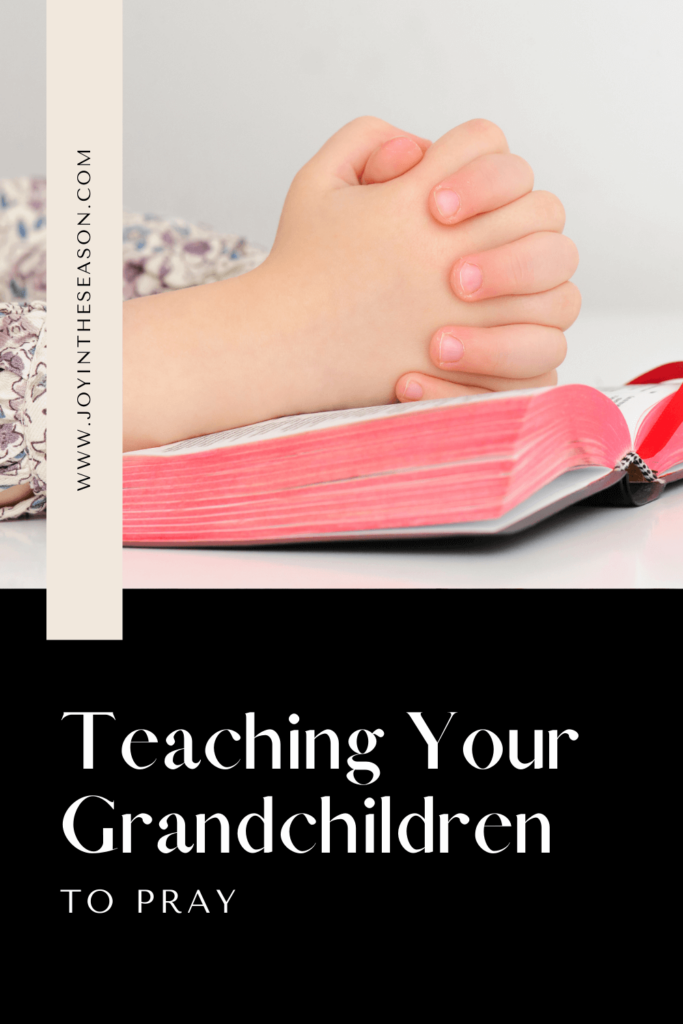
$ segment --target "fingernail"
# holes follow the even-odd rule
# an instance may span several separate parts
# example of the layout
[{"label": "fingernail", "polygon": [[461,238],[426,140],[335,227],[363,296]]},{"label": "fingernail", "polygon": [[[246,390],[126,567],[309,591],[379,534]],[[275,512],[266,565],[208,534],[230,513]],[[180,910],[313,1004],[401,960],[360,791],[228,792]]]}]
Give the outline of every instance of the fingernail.
[{"label": "fingernail", "polygon": [[407,383],[403,393],[403,399],[412,400],[419,400],[423,394],[423,389],[416,381],[412,380]]},{"label": "fingernail", "polygon": [[409,149],[418,149],[422,154],[422,152],[417,142],[404,136],[400,136],[389,140],[383,144],[383,150],[385,151],[389,149],[401,151],[406,151]]},{"label": "fingernail", "polygon": [[458,362],[462,357],[464,353],[464,347],[462,342],[457,338],[447,334],[442,334],[439,344],[439,360],[440,364],[450,364]]},{"label": "fingernail", "polygon": [[444,217],[451,217],[456,214],[460,206],[460,200],[458,194],[449,189],[438,189],[435,194],[435,201],[440,214]]},{"label": "fingernail", "polygon": [[464,263],[461,268],[460,273],[460,282],[462,290],[466,294],[471,294],[477,291],[481,287],[483,279],[482,272],[478,266],[472,264]]}]

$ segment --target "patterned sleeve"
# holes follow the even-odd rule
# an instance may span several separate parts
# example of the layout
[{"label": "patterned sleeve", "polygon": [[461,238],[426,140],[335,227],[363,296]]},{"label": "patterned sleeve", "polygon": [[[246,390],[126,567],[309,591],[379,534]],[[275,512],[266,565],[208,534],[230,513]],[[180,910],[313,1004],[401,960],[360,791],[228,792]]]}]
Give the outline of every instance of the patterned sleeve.
[{"label": "patterned sleeve", "polygon": [[46,385],[47,339],[46,322],[46,184],[44,179],[23,178],[0,180],[0,491],[22,484],[31,484],[34,495],[12,506],[0,507],[0,521],[44,512],[46,502],[47,477],[46,470]]},{"label": "patterned sleeve", "polygon": [[0,491],[28,482],[34,494],[13,506],[0,507],[0,520],[42,513],[46,504],[47,482],[47,336],[45,303],[37,301],[24,304],[0,302]]},{"label": "patterned sleeve", "polygon": [[267,251],[251,244],[239,236],[218,232],[206,226],[192,224],[179,218],[165,219],[156,216],[123,212],[123,300],[212,282],[240,275],[258,266],[267,257]]},{"label": "patterned sleeve", "polygon": [[20,178],[0,180],[0,302],[45,301],[46,297],[46,184],[45,179]]}]

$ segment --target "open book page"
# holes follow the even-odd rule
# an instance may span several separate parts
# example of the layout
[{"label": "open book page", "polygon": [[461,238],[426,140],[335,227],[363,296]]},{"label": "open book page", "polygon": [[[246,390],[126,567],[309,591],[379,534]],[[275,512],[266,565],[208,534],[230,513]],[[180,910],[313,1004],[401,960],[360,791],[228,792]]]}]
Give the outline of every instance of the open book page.
[{"label": "open book page", "polygon": [[261,440],[271,440],[287,436],[365,421],[426,412],[430,409],[477,402],[503,400],[509,396],[529,393],[536,395],[551,388],[536,388],[475,395],[457,398],[339,410],[282,417],[221,432],[189,439],[154,448],[124,453],[128,455],[156,455],[167,456],[234,446]]},{"label": "open book page", "polygon": [[663,383],[653,384],[626,385],[609,388],[603,387],[598,389],[613,401],[620,409],[627,423],[633,444],[636,438],[638,430],[650,410],[662,400],[675,392],[681,384],[681,379]]}]

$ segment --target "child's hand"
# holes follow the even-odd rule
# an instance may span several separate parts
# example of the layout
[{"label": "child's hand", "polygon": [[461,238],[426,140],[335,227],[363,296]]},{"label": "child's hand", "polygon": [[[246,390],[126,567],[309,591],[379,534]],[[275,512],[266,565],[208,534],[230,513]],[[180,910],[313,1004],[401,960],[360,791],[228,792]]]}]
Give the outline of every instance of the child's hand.
[{"label": "child's hand", "polygon": [[449,285],[459,300],[472,305],[460,322],[439,328],[429,341],[429,357],[442,376],[437,377],[418,372],[403,374],[396,385],[396,397],[401,401],[454,397],[471,393],[556,384],[556,368],[564,359],[567,345],[559,327],[568,327],[579,313],[580,298],[577,288],[568,283],[579,261],[575,245],[561,234],[565,222],[562,203],[551,193],[533,192],[533,173],[524,160],[508,153],[492,153],[481,156],[446,178],[430,191],[428,203],[431,215],[438,223],[452,228],[455,246],[475,250],[459,258],[450,270]]},{"label": "child's hand", "polygon": [[374,118],[360,118],[336,133],[298,173],[287,196],[273,249],[263,265],[243,276],[124,303],[124,451],[153,446],[284,415],[383,404],[399,399],[418,397],[408,385],[418,383],[423,397],[446,393],[553,384],[565,351],[564,331],[578,316],[579,292],[568,280],[577,266],[576,248],[561,233],[565,216],[559,200],[545,192],[532,192],[532,172],[522,159],[510,155],[503,132],[488,121],[472,121],[455,128],[432,145]]},{"label": "child's hand", "polygon": [[[404,374],[397,383],[396,394],[400,401],[451,397],[472,393],[531,386],[539,368],[545,364],[539,353],[555,353],[556,366],[563,360],[566,348],[563,337],[557,329],[535,324],[513,324],[504,326],[478,326],[448,325],[436,331],[429,344],[429,355],[437,370],[450,372],[450,381],[416,372]],[[512,155],[494,153],[479,158],[438,184],[430,193],[428,203],[431,214],[440,225],[456,226],[473,217],[505,207],[531,192],[534,173],[525,161]],[[514,245],[461,259],[452,270],[450,283],[456,295],[467,302],[501,294],[503,288],[536,292],[543,290],[543,273],[553,274],[544,253],[552,259],[558,255],[557,241],[531,237],[522,248]],[[420,162],[431,143],[408,132],[383,142],[371,155],[360,179],[362,184],[386,182],[402,175]],[[471,294],[462,288],[462,270],[465,263],[482,271],[481,287]],[[562,207],[553,195],[546,193],[541,200],[556,206],[558,231],[563,227]],[[573,244],[562,241],[559,252],[560,258],[573,252]],[[530,272],[526,278],[511,275],[524,265]],[[556,384],[556,374],[552,371],[543,383]],[[569,259],[566,270],[576,268]],[[474,275],[475,271],[465,268],[465,274]],[[387,135],[396,131],[387,126]],[[483,271],[488,275],[484,286]],[[540,264],[537,270],[530,264]]]},{"label": "child's hand", "polygon": [[[564,208],[550,192],[533,192],[533,171],[523,159],[510,153],[501,129],[487,121],[474,121],[458,126],[432,145],[406,133],[397,141],[398,129],[372,118],[360,118],[333,136],[296,177],[284,209],[269,269],[284,268],[285,251],[301,265],[301,275],[319,295],[320,333],[309,353],[328,357],[333,336],[344,330],[346,341],[337,358],[335,373],[330,379],[341,405],[377,402],[382,389],[371,387],[381,354],[386,371],[410,348],[420,353],[420,325],[436,320],[448,304],[455,313],[435,332],[428,328],[414,372],[400,376],[395,396],[410,401],[420,385],[423,397],[554,384],[567,348],[563,332],[575,319],[581,306],[578,290],[569,281],[579,262],[575,245],[563,235]],[[427,356],[438,369],[438,377],[430,377],[424,365]],[[316,390],[323,402],[328,385]],[[334,241],[332,248],[325,247],[324,236]]]}]

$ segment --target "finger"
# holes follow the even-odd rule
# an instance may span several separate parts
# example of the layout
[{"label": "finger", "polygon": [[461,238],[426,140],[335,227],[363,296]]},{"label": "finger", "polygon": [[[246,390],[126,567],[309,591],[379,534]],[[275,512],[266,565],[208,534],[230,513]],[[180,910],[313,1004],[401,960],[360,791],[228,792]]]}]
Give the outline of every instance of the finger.
[{"label": "finger", "polygon": [[469,302],[497,296],[531,294],[554,288],[570,278],[578,267],[578,252],[574,243],[564,235],[551,232],[538,232],[495,249],[469,255],[457,261],[451,272],[450,278],[451,288],[459,299]]},{"label": "finger", "polygon": [[421,139],[415,136],[404,134],[381,144],[369,157],[361,178],[361,184],[365,185],[385,182],[396,178],[405,173],[421,161],[424,154],[431,144],[428,140]]},{"label": "finger", "polygon": [[571,282],[566,282],[553,289],[530,295],[510,295],[462,304],[457,307],[457,312],[451,317],[472,326],[489,327],[517,324],[535,324],[558,328],[564,332],[577,320],[581,307],[581,295],[578,288]]},{"label": "finger", "polygon": [[[395,393],[399,402],[403,402],[464,397],[477,394],[489,394],[498,391],[554,386],[557,382],[557,373],[553,371],[542,376],[525,380],[509,380],[501,378],[472,377],[472,385],[457,383],[420,373],[414,372],[404,374],[397,382]],[[489,385],[484,386],[482,381]]]},{"label": "finger", "polygon": [[415,372],[403,375],[397,382],[395,393],[399,402],[409,402],[443,398],[460,397],[475,394],[491,393],[491,389],[481,387],[460,385],[438,378]]},{"label": "finger", "polygon": [[495,210],[518,199],[532,190],[534,178],[532,168],[521,157],[507,153],[489,153],[477,158],[444,180],[431,191],[428,202],[431,214],[439,223],[453,225],[478,214]]},{"label": "finger", "polygon": [[492,122],[482,119],[475,119],[454,128],[432,144],[416,172],[424,179],[425,188],[430,189],[448,176],[453,174],[480,156],[491,153],[509,153],[509,148],[502,130]]},{"label": "finger", "polygon": [[326,171],[337,185],[359,185],[370,156],[384,143],[391,141],[399,136],[409,138],[421,148],[420,143],[428,145],[427,141],[404,131],[377,118],[371,117],[360,117],[346,125],[331,137],[305,167],[299,173],[305,176],[307,167],[312,166],[316,171],[315,181],[321,182],[320,171]]},{"label": "finger", "polygon": [[506,205],[495,210],[472,217],[458,224],[458,231],[453,235],[459,251],[464,253],[481,252],[501,246],[538,232],[549,232],[562,233],[565,222],[565,212],[562,203],[554,194],[543,191],[533,191]]},{"label": "finger", "polygon": [[462,384],[462,375],[474,374],[515,379],[525,379],[539,376],[559,366],[566,356],[566,340],[563,333],[555,328],[531,324],[518,324],[492,327],[447,326],[435,332],[431,340],[429,350],[431,360],[439,370],[452,371],[451,380]]}]

